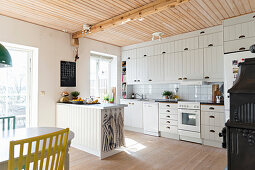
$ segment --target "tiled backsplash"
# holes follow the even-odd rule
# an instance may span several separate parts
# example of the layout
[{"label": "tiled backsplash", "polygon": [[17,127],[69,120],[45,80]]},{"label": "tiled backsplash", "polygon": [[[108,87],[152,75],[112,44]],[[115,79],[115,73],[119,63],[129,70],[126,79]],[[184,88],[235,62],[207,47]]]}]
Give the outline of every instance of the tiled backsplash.
[{"label": "tiled backsplash", "polygon": [[[166,90],[172,91],[178,95],[180,99],[185,100],[196,100],[211,101],[212,99],[212,85],[190,85],[170,84],[151,84],[149,85],[134,85],[133,88],[133,92],[136,93],[145,95],[146,98],[153,99],[159,99],[163,98],[162,96],[162,92]],[[136,97],[139,98],[139,96]],[[220,86],[222,85],[221,83]],[[176,92],[177,89],[177,94]]]}]

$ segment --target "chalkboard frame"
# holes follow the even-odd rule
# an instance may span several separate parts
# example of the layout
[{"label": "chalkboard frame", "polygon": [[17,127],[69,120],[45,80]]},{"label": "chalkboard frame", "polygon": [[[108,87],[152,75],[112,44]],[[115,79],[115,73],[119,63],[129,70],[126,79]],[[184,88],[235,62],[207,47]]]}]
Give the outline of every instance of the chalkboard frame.
[{"label": "chalkboard frame", "polygon": [[[76,87],[76,64],[75,62],[65,61],[60,61],[60,86],[63,87]],[[69,67],[64,67],[67,65],[69,65]],[[67,73],[70,73],[70,75],[67,75]],[[71,74],[72,72],[73,71],[73,74]],[[74,70],[72,70],[73,68]]]}]

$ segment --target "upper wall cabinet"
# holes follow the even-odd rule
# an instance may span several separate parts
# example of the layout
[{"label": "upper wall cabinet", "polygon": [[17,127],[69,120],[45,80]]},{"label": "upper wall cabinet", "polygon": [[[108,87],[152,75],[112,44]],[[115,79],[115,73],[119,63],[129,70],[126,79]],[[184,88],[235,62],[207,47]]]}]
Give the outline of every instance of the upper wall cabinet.
[{"label": "upper wall cabinet", "polygon": [[198,49],[199,45],[199,41],[198,36],[197,37],[193,37],[179,40],[175,41],[175,52],[186,51],[191,50]]},{"label": "upper wall cabinet", "polygon": [[203,79],[203,49],[197,49],[195,50],[191,50],[183,52],[183,80],[196,80]]},{"label": "upper wall cabinet", "polygon": [[137,52],[137,50],[136,49],[132,49],[130,50],[122,51],[122,60],[125,61],[128,59],[132,59],[136,58]]},{"label": "upper wall cabinet", "polygon": [[182,52],[177,52],[179,53],[172,53],[164,54],[163,58],[164,62],[164,80],[167,81],[175,81],[182,80],[182,65],[183,67],[182,60]]},{"label": "upper wall cabinet", "polygon": [[209,82],[223,82],[224,80],[224,61],[223,46],[217,46],[215,47],[210,47],[204,48],[204,79]]},{"label": "upper wall cabinet", "polygon": [[160,44],[154,45],[154,55],[157,55],[169,53],[173,53],[175,49],[174,42],[174,41],[170,42]]},{"label": "upper wall cabinet", "polygon": [[148,58],[150,57],[140,57],[142,58],[137,58],[136,70],[137,72],[136,76],[137,80],[137,83],[144,83],[148,81]]},{"label": "upper wall cabinet", "polygon": [[142,47],[137,49],[137,58],[145,57],[152,56],[154,54],[153,49],[154,51],[153,46],[148,46],[146,47]]},{"label": "upper wall cabinet", "polygon": [[159,82],[163,81],[164,77],[164,64],[163,55],[157,55],[149,57],[148,58],[148,82]]},{"label": "upper wall cabinet", "polygon": [[216,46],[222,46],[223,44],[223,32],[218,32],[214,33],[202,35],[199,38],[199,48],[204,48]]},{"label": "upper wall cabinet", "polygon": [[135,84],[137,81],[137,59],[135,58],[131,59],[127,59],[126,62],[126,78],[127,84]]}]

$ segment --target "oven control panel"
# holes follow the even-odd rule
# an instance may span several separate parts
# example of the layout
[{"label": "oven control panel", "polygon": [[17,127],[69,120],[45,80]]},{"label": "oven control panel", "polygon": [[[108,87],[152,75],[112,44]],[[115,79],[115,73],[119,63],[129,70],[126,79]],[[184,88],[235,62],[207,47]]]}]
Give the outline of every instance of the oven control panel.
[{"label": "oven control panel", "polygon": [[196,110],[200,110],[200,102],[178,102],[178,109],[189,109]]}]

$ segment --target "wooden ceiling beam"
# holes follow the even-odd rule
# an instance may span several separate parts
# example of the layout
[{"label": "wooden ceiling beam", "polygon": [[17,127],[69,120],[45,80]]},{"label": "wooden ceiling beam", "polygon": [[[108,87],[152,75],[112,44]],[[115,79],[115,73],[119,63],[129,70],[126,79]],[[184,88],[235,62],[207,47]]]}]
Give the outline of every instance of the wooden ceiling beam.
[{"label": "wooden ceiling beam", "polygon": [[[157,0],[153,2],[145,5],[141,7],[135,9],[109,19],[96,24],[91,26],[90,32],[86,34],[88,35],[114,27],[130,21],[135,20],[146,17],[146,16],[151,15],[170,8],[173,8],[178,5],[185,2],[189,1],[191,0]],[[72,37],[75,38],[80,38],[85,36],[83,35],[82,30],[72,34]]]}]

